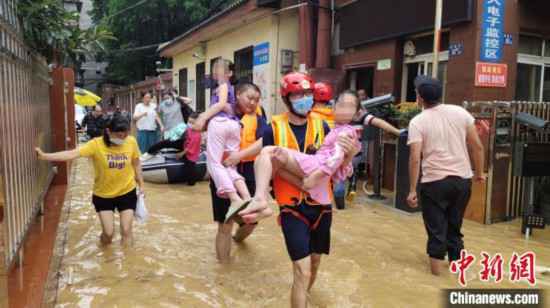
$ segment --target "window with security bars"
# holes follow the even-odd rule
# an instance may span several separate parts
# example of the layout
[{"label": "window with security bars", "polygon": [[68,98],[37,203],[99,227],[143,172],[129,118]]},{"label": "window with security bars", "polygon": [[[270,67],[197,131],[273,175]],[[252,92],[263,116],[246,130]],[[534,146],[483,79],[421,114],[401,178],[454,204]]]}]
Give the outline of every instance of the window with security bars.
[{"label": "window with security bars", "polygon": [[234,58],[235,70],[234,75],[237,82],[252,82],[253,78],[253,46],[250,46],[234,52]]},{"label": "window with security bars", "polygon": [[541,37],[532,35],[520,35],[519,40],[516,89],[515,99],[522,101],[533,101],[537,102],[541,101],[550,102],[550,41]]}]

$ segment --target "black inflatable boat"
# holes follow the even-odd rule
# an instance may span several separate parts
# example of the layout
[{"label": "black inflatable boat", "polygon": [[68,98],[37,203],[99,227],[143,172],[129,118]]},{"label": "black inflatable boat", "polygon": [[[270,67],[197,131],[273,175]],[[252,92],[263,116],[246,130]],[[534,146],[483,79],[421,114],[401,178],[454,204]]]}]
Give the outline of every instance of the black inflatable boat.
[{"label": "black inflatable boat", "polygon": [[[177,150],[166,149],[146,161],[142,162],[143,177],[145,181],[153,183],[162,184],[184,183],[192,180],[193,175],[186,171],[185,162],[177,159],[176,156]],[[201,152],[199,160],[196,164],[195,181],[208,180],[208,174],[206,164],[206,152]]]}]

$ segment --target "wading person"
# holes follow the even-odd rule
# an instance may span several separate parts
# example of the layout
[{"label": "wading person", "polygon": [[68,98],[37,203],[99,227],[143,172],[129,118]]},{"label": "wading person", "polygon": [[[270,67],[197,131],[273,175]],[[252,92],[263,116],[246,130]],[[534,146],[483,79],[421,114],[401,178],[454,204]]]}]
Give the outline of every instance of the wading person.
[{"label": "wading person", "polygon": [[197,179],[196,164],[199,159],[200,155],[201,145],[202,138],[200,129],[196,127],[195,122],[200,115],[197,113],[191,113],[188,119],[189,127],[186,131],[185,135],[182,139],[181,143],[182,145],[182,151],[177,154],[176,157],[181,160],[185,162],[184,168],[184,172],[188,175],[188,179],[187,183],[191,186],[195,185]]},{"label": "wading person", "polygon": [[[322,204],[330,204],[332,198],[330,191],[325,188],[330,185],[331,180],[342,181],[353,174],[350,156],[346,161],[343,150],[338,143],[338,139],[342,136],[348,136],[354,140],[356,149],[360,148],[356,129],[349,124],[360,109],[360,103],[353,92],[344,92],[339,97],[334,107],[335,128],[324,138],[324,142],[315,154],[308,154],[282,147],[271,146],[263,148],[261,154],[256,161],[255,169],[257,185],[257,190],[249,207],[252,211],[267,207],[269,191],[269,183],[273,174],[281,176],[308,194],[310,198]],[[256,212],[242,216],[246,223],[250,219],[256,220],[257,216],[261,219],[261,213]]]},{"label": "wading person", "polygon": [[231,153],[239,151],[241,129],[238,117],[236,115],[236,101],[234,88],[230,81],[233,77],[233,65],[230,61],[223,59],[219,59],[214,63],[213,70],[213,74],[218,85],[213,94],[209,108],[203,113],[199,117],[196,121],[196,127],[202,130],[208,121],[207,134],[207,166],[209,174],[217,189],[217,194],[222,198],[226,198],[231,200],[232,206],[239,207],[246,203],[250,199],[250,195],[246,186],[245,180],[238,172],[236,166],[231,166],[227,167],[223,165],[224,156]]},{"label": "wading person", "polygon": [[85,127],[87,136],[91,139],[101,136],[105,127],[105,120],[103,116],[103,112],[101,107],[99,104],[93,107],[93,111],[87,114],[84,118],[82,122],[82,127]]},{"label": "wading person", "polygon": [[114,115],[108,121],[104,136],[93,139],[78,149],[54,153],[45,153],[39,148],[35,148],[39,159],[49,161],[70,161],[82,157],[90,157],[93,163],[95,176],[92,201],[102,226],[102,232],[100,238],[102,244],[107,245],[112,242],[114,231],[114,211],[118,210],[120,217],[120,229],[123,245],[132,243],[132,225],[137,202],[136,183],[143,194],[143,181],[140,162],[138,145],[134,137],[128,135],[130,128],[130,123],[126,116]]},{"label": "wading person", "polygon": [[164,132],[163,139],[167,139],[170,137],[166,134],[179,125],[184,124],[184,120],[180,104],[172,94],[170,91],[166,91],[163,96],[163,100],[159,107],[160,118],[164,128]]},{"label": "wading person", "polygon": [[331,129],[334,128],[334,113],[331,104],[333,98],[333,92],[332,88],[329,83],[321,82],[317,82],[314,86],[314,104],[312,108],[311,115],[327,122],[327,123]]},{"label": "wading person", "polygon": [[144,153],[148,151],[151,146],[158,142],[157,124],[159,125],[161,133],[163,133],[164,129],[163,125],[157,113],[157,108],[156,104],[152,102],[152,98],[150,93],[145,93],[143,96],[143,102],[136,105],[133,117],[133,120],[136,121],[137,133],[137,141],[139,145],[140,151]]},{"label": "wading person", "polygon": [[[239,173],[244,177],[248,190],[252,192],[256,190],[254,171],[254,161],[257,154],[259,154],[262,148],[262,137],[267,125],[264,112],[259,105],[261,96],[260,90],[255,84],[249,83],[242,83],[236,86],[237,112],[242,127],[241,136],[240,151],[232,153],[223,161],[226,166],[236,166]],[[232,234],[234,224],[233,220],[226,222],[226,216],[230,206],[230,200],[221,198],[217,194],[217,189],[214,182],[210,180],[210,188],[211,192],[214,221],[218,224],[218,229],[216,237],[216,252],[219,262],[227,263],[230,258],[232,235],[235,242],[241,242],[251,234],[255,228],[257,224],[246,224],[237,218],[238,228],[233,236]]]},{"label": "wading person", "polygon": [[360,101],[362,102],[369,99],[368,95],[367,94],[366,90],[362,89],[359,89],[357,92],[358,96]]},{"label": "wading person", "polygon": [[[457,260],[464,245],[462,238],[461,230],[464,212],[470,198],[473,173],[468,152],[469,148],[475,167],[475,180],[484,181],[483,169],[484,163],[483,148],[474,124],[474,118],[460,106],[441,104],[442,86],[440,81],[424,76],[419,76],[415,81],[418,103],[424,110],[409,123],[408,144],[410,148],[409,170],[410,174],[410,190],[407,200],[409,205],[414,208],[418,206],[418,199],[420,199],[425,227],[428,235],[427,250],[430,260],[431,272],[435,275],[439,275],[443,267],[443,260],[447,254],[450,262]],[[422,164],[422,174],[420,188],[420,198],[417,197],[417,185]]]},{"label": "wading person", "polygon": [[178,93],[176,89],[171,90],[171,95],[179,104],[181,109],[181,113],[183,118],[184,123],[188,124],[188,120],[190,116],[193,112],[195,112],[191,106],[192,100],[191,98],[182,96],[178,96]]},{"label": "wading person", "polygon": [[[293,282],[291,294],[291,307],[307,307],[307,292],[313,284],[321,261],[321,254],[328,254],[330,247],[330,230],[332,219],[331,204],[320,204],[310,198],[299,188],[279,176],[275,176],[273,180],[273,189],[276,201],[281,210],[280,217],[281,225],[287,249],[293,265]],[[330,129],[326,123],[319,119],[309,116],[313,103],[313,81],[310,76],[300,73],[289,73],[282,79],[281,95],[289,112],[272,117],[272,126],[267,128],[263,138],[263,146],[277,146],[304,152],[309,149],[319,148]],[[353,156],[356,152],[352,136],[342,136],[339,142],[346,156]],[[241,212],[242,218],[255,210],[251,208]],[[327,184],[326,191],[330,193],[330,188]]]}]

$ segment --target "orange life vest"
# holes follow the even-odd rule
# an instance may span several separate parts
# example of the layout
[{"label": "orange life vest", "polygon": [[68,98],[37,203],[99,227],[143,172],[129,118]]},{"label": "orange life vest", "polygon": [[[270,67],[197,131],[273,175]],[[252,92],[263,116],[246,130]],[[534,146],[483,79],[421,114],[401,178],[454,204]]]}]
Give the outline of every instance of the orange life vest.
[{"label": "orange life vest", "polygon": [[[240,150],[246,149],[253,145],[257,141],[256,137],[256,133],[258,124],[258,119],[256,114],[247,114],[242,117],[240,121],[242,125],[241,134]],[[241,160],[241,162],[250,162],[255,160],[256,155],[248,157]]]},{"label": "orange life vest", "polygon": [[[287,182],[278,176],[275,176],[273,180],[273,189],[276,201],[281,206],[292,206],[300,204],[304,200],[311,205],[320,205],[307,197],[307,195],[295,186]],[[272,125],[275,145],[295,150],[300,151],[298,142],[290,127],[288,117],[288,113],[272,116]],[[307,119],[307,126],[304,150],[313,145],[318,149],[324,141],[325,134],[322,120],[309,115]],[[329,184],[327,188],[330,192],[331,188]]]},{"label": "orange life vest", "polygon": [[[262,116],[262,110],[259,105],[255,114],[246,114],[241,118],[240,123],[242,124],[240,150],[243,150],[253,145],[257,140],[256,135],[258,124],[258,118]],[[257,155],[247,157],[241,160],[241,162],[252,162],[256,159]]]},{"label": "orange life vest", "polygon": [[330,128],[334,128],[334,118],[333,109],[329,107],[316,107],[311,111],[311,115],[314,117],[319,118],[322,120],[326,121]]}]

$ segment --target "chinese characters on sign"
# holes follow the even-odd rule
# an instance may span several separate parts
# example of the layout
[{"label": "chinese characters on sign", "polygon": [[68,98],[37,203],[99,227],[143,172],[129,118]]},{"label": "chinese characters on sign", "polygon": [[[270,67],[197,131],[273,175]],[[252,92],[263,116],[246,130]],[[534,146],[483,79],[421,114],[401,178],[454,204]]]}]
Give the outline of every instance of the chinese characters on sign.
[{"label": "chinese characters on sign", "polygon": [[483,17],[481,31],[481,45],[480,58],[482,62],[491,62],[496,63],[501,61],[502,55],[502,50],[504,42],[504,34],[503,30],[504,26],[505,0],[483,0]]},{"label": "chinese characters on sign", "polygon": [[463,43],[456,43],[454,44],[450,44],[449,49],[450,56],[457,56],[462,55],[464,51],[464,47]]},{"label": "chinese characters on sign", "polygon": [[511,34],[504,34],[504,44],[507,45],[513,45],[513,35]]},{"label": "chinese characters on sign", "polygon": [[270,47],[268,42],[267,42],[254,46],[253,53],[253,65],[256,66],[265,64],[269,63],[269,47]]},{"label": "chinese characters on sign", "polygon": [[476,63],[475,82],[475,86],[480,87],[507,87],[508,68],[507,64],[499,64],[478,62]]},{"label": "chinese characters on sign", "polygon": [[[529,252],[519,255],[514,252],[508,265],[509,275],[509,280],[514,283],[524,281],[528,282],[532,286],[536,285],[535,268],[535,252]],[[504,260],[501,254],[497,253],[492,257],[486,252],[481,253],[482,258],[480,263],[482,269],[479,273],[480,280],[484,282],[488,282],[492,279],[496,283],[503,281]],[[450,268],[451,273],[458,274],[458,280],[460,285],[464,287],[467,285],[466,273],[470,267],[474,264],[476,257],[462,249],[460,259],[452,262]]]}]

